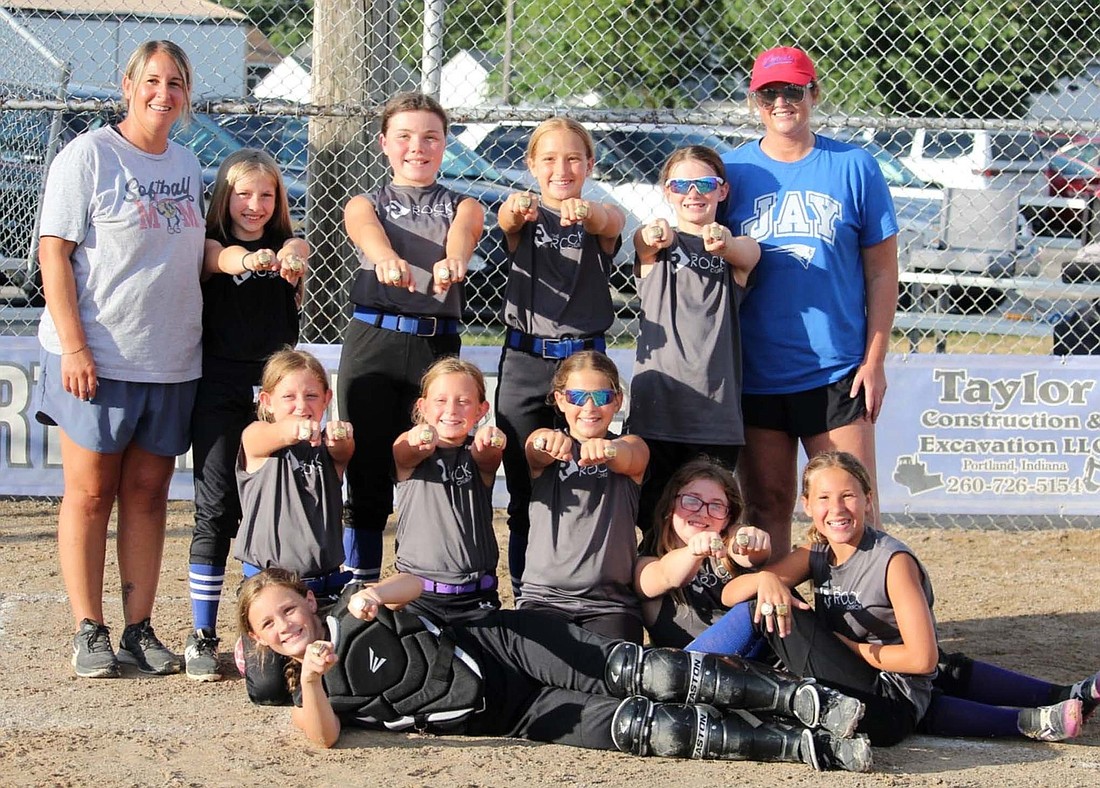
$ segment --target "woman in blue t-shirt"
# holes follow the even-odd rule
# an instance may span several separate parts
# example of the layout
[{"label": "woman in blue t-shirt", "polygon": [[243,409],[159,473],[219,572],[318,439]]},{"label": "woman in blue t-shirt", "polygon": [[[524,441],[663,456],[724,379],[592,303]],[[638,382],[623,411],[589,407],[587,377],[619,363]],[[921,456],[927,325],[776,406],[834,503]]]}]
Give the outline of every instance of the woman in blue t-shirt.
[{"label": "woman in blue t-shirt", "polygon": [[790,520],[796,499],[798,446],[801,441],[809,457],[828,448],[853,452],[874,473],[874,428],[886,387],[884,365],[897,297],[897,221],[888,187],[873,157],[863,149],[817,135],[811,129],[812,113],[821,96],[814,64],[802,50],[781,46],[758,55],[752,72],[750,92],[766,130],[763,138],[723,155],[730,192],[726,223],[735,235],[748,235],[760,242],[761,254],[753,289],[741,306],[745,443],[737,468],[746,501],[745,519],[769,532],[776,557],[790,551]]}]

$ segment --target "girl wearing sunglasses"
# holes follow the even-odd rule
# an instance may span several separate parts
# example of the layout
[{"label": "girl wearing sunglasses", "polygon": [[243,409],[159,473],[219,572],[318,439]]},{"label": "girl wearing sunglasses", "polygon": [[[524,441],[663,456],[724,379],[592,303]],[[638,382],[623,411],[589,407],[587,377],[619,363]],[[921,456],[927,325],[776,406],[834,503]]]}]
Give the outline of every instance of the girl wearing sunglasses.
[{"label": "girl wearing sunglasses", "polygon": [[[725,584],[742,571],[762,566],[772,554],[769,534],[752,526],[737,524],[742,510],[741,495],[731,469],[709,457],[696,457],[680,467],[672,475],[651,512],[656,555],[638,558],[634,587],[642,602],[643,618],[652,645],[685,648],[731,610],[720,601]],[[727,619],[714,645],[719,653],[756,657],[761,639],[754,631],[750,605],[743,603]]]},{"label": "girl wearing sunglasses", "polygon": [[665,196],[676,216],[676,228],[661,218],[637,230],[635,267],[642,318],[631,391],[629,431],[646,439],[651,453],[649,472],[643,485],[639,510],[643,513],[639,526],[645,535],[642,551],[651,555],[655,546],[651,515],[672,473],[687,461],[704,454],[735,468],[744,435],[741,413],[741,340],[738,317],[739,305],[760,254],[758,242],[746,236],[735,237],[715,219],[729,191],[721,158],[709,147],[691,146],[674,151],[662,168]]},{"label": "girl wearing sunglasses", "polygon": [[641,643],[643,629],[638,600],[633,591],[633,571],[636,554],[636,523],[640,488],[650,454],[644,440],[634,435],[619,436],[609,430],[613,419],[622,406],[623,395],[618,371],[611,359],[597,351],[582,351],[564,359],[553,378],[549,399],[562,414],[567,426],[564,430],[538,429],[529,436],[524,447],[531,477],[530,530],[518,609],[543,611],[562,617],[588,630],[611,637]]},{"label": "girl wearing sunglasses", "polygon": [[807,54],[793,47],[780,47],[762,52],[755,61],[750,84],[751,102],[766,129],[759,143],[744,145],[723,155],[730,194],[724,224],[761,242],[761,256],[750,292],[741,307],[745,442],[736,468],[745,497],[746,518],[769,532],[777,557],[790,551],[790,525],[797,494],[797,461],[800,442],[809,457],[830,448],[851,452],[869,469],[874,487],[874,427],[887,388],[884,366],[897,299],[897,222],[889,189],[876,162],[866,150],[813,133],[810,120],[821,95],[815,68]]}]

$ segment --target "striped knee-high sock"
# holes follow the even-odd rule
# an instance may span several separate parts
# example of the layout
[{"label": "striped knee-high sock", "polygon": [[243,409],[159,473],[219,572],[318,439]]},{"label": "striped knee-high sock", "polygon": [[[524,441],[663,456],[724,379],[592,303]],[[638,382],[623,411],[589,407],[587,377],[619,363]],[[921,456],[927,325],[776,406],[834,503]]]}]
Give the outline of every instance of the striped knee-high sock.
[{"label": "striped knee-high sock", "polygon": [[205,629],[215,633],[218,613],[226,567],[192,563],[189,567],[189,586],[192,608],[193,622],[196,629]]}]

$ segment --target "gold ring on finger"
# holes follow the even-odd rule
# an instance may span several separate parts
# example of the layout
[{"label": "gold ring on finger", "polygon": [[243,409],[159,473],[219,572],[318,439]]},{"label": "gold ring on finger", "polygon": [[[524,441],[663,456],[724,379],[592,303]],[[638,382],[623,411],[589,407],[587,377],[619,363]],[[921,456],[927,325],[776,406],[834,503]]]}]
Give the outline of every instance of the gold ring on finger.
[{"label": "gold ring on finger", "polygon": [[789,605],[782,603],[775,605],[775,615],[779,617],[785,617],[789,616],[790,612]]}]

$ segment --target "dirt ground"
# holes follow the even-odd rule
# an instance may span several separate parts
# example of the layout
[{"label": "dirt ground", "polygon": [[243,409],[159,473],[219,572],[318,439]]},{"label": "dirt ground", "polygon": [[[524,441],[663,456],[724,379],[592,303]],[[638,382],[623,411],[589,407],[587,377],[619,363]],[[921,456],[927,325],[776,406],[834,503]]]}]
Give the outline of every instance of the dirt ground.
[{"label": "dirt ground", "polygon": [[[205,685],[179,676],[147,677],[126,666],[121,680],[76,680],[69,664],[72,624],[55,556],[55,506],[44,502],[0,502],[0,785],[205,786],[271,784],[422,786],[638,786],[642,785],[837,786],[1100,786],[1100,719],[1091,721],[1084,736],[1072,743],[960,740],[914,737],[897,747],[875,750],[875,773],[820,775],[801,765],[664,760],[507,740],[450,738],[349,730],[335,749],[326,752],[309,745],[292,731],[287,710],[251,707],[239,678]],[[890,529],[915,549],[931,572],[937,594],[936,611],[945,647],[1060,682],[1075,681],[1100,667],[1100,531],[986,532],[895,528]],[[180,651],[190,621],[186,574],[191,512],[189,505],[173,504],[169,521],[166,556],[154,624],[162,638]],[[115,643],[121,631],[121,610],[114,559],[108,568],[107,614]],[[222,605],[223,660],[231,662],[232,605]]]}]

